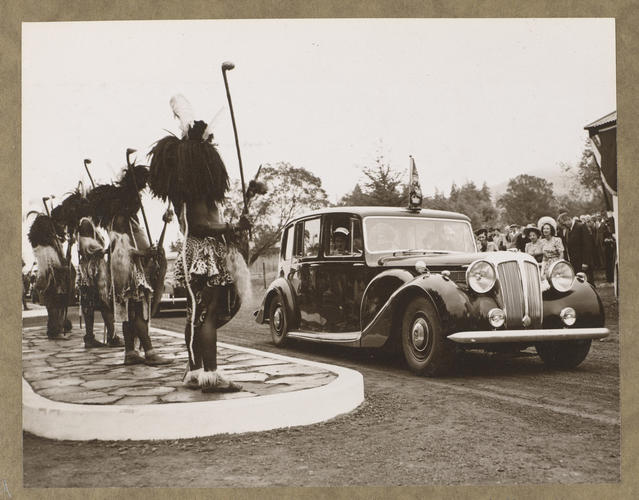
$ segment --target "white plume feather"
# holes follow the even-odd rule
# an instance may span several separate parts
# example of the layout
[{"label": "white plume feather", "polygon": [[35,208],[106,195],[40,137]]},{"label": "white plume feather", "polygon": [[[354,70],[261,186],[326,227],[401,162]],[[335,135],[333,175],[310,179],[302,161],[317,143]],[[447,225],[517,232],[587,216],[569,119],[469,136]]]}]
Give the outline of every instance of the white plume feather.
[{"label": "white plume feather", "polygon": [[170,98],[170,104],[175,117],[178,118],[183,137],[187,134],[189,129],[193,124],[195,120],[195,116],[190,102],[181,94],[177,94]]},{"label": "white plume feather", "polygon": [[203,135],[204,140],[212,140],[214,134],[213,129],[215,124],[220,116],[222,112],[225,108],[224,104],[216,113],[209,123],[208,123]]}]

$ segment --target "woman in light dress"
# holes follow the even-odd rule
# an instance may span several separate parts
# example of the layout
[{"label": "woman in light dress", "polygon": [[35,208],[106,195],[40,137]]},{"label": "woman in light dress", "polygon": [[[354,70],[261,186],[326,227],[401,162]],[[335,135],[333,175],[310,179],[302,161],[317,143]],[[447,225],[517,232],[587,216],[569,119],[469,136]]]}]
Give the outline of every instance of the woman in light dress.
[{"label": "woman in light dress", "polygon": [[542,279],[547,279],[549,270],[553,263],[563,259],[564,249],[563,244],[560,238],[556,236],[557,222],[551,217],[546,216],[539,219],[538,223],[538,227],[541,232],[540,245],[543,255],[542,260],[541,273]]}]

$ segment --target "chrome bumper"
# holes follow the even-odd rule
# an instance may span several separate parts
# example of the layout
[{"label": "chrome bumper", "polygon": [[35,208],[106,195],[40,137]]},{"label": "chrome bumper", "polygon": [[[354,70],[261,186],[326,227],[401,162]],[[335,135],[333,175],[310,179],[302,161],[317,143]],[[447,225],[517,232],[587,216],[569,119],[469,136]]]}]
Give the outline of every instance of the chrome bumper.
[{"label": "chrome bumper", "polygon": [[458,343],[494,343],[517,342],[536,342],[587,339],[598,339],[608,336],[610,332],[607,328],[567,328],[563,329],[547,329],[513,330],[475,331],[458,332],[450,335],[446,338]]}]

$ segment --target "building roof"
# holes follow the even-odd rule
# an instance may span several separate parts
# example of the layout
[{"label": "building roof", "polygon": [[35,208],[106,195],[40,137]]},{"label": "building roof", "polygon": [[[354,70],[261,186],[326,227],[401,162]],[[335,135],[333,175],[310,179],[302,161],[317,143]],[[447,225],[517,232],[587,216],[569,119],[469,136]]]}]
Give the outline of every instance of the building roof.
[{"label": "building roof", "polygon": [[355,214],[361,217],[368,216],[401,216],[426,217],[470,221],[469,217],[460,213],[436,210],[428,209],[422,209],[418,212],[410,210],[404,207],[363,206],[344,206],[340,207],[330,207],[309,212],[295,218],[295,220],[311,216],[326,214]]},{"label": "building roof", "polygon": [[606,125],[616,124],[617,116],[616,110],[589,124],[584,127],[585,130],[591,130],[600,128]]}]

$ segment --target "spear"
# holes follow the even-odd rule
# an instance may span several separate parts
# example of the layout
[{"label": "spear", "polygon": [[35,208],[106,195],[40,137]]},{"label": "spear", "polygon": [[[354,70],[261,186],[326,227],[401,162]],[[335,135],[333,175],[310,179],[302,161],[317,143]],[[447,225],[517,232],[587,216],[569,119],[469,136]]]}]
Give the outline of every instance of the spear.
[{"label": "spear", "polygon": [[45,210],[48,216],[50,217],[50,211],[48,206],[46,202],[51,199],[49,198],[51,197],[43,197],[42,199]]},{"label": "spear", "polygon": [[[226,72],[235,68],[234,63],[227,61],[222,64],[222,72],[231,116],[238,158],[241,182],[242,187],[243,203],[244,207],[243,212],[244,216],[248,214],[248,205],[245,182],[244,178],[242,161],[241,157],[240,148],[237,130],[233,107]],[[251,230],[249,227],[248,235],[249,233],[249,238],[252,238]]]},{"label": "spear", "polygon": [[247,205],[245,183],[244,179],[243,168],[238,137],[236,124],[232,102],[226,72],[235,68],[234,63],[227,61],[222,64],[222,72],[231,115],[234,134],[239,165],[242,188],[243,199],[245,210]]},{"label": "spear", "polygon": [[152,241],[149,229],[149,226],[145,212],[144,207],[142,203],[140,194],[135,177],[134,166],[130,161],[130,155],[136,151],[135,149],[127,148],[126,155],[127,167],[131,173],[132,180],[138,197],[143,218],[148,239],[149,245],[152,245]]},{"label": "spear", "polygon": [[87,158],[88,159],[84,159],[84,166],[90,180],[93,188],[95,188],[95,183],[90,173],[88,166],[88,164],[91,164],[91,160]]}]

